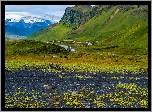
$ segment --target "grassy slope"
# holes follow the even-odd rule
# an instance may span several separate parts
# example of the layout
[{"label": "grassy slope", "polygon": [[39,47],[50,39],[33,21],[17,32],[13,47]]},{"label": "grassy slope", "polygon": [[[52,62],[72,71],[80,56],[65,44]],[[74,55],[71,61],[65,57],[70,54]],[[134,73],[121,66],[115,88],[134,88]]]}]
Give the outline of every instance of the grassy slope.
[{"label": "grassy slope", "polygon": [[[38,35],[34,34],[29,37],[28,38],[28,39],[43,40],[47,40],[47,41],[51,40],[55,38],[56,39],[62,40],[62,39],[70,37],[74,38],[76,36],[74,35],[68,35],[67,33],[71,31],[71,28],[68,28],[62,24],[62,22],[48,32],[44,33],[40,35],[40,34]],[[83,27],[78,28],[76,32],[78,32],[78,35],[80,31],[81,35],[82,36],[79,36],[79,38],[82,37],[84,41],[84,37],[82,35],[86,35],[85,31],[86,32],[88,33],[88,30],[90,33],[90,29],[93,29],[91,28],[88,29],[88,27],[92,26],[92,23],[94,27],[95,26],[98,24],[93,22],[95,21],[92,21],[91,21],[92,19],[90,20],[90,22],[86,23],[86,25],[81,26]],[[102,16],[98,17],[94,17],[93,19],[93,20],[95,19],[94,18],[98,18],[100,21],[98,22],[102,22],[103,19],[105,21],[110,14],[106,13]],[[87,29],[87,31],[81,30],[83,29]]]},{"label": "grassy slope", "polygon": [[53,28],[49,31],[46,31],[46,29],[44,29],[45,31],[41,34],[39,34],[35,33],[28,38],[26,39],[38,40],[42,41],[57,40],[61,40],[65,38],[66,36],[67,38],[66,33],[67,32],[71,29],[66,27],[61,23],[58,24],[58,25]]},{"label": "grassy slope", "polygon": [[[83,41],[90,40],[90,41],[95,39],[98,40],[102,40],[115,33],[127,28],[131,27],[131,26],[144,21],[145,20],[147,20],[147,14],[145,13],[141,13],[140,15],[136,15],[136,16],[130,14],[133,10],[124,13],[122,12],[118,12],[110,21],[109,19],[111,15],[115,12],[116,8],[117,7],[113,7],[113,8],[109,10],[109,11],[105,13],[100,16],[92,18],[92,19],[85,24],[83,25],[78,29],[77,30],[77,35],[70,35],[71,39],[72,37],[74,38],[75,36],[75,39]],[[85,29],[81,31],[80,29]],[[107,25],[105,22],[107,21]],[[136,10],[138,9],[133,9]],[[105,23],[105,26],[104,24]]]},{"label": "grassy slope", "polygon": [[[102,40],[113,34],[113,33],[121,31],[123,29],[125,29],[131,27],[131,26],[144,21],[145,20],[147,20],[147,15],[145,12],[140,14],[141,15],[131,15],[130,13],[136,10],[140,10],[136,8],[132,10],[125,12],[118,12],[111,20],[109,19],[111,15],[113,15],[117,7],[115,7],[111,8],[111,9],[99,16],[96,16],[91,19],[83,25],[81,25],[78,29],[74,30],[71,30],[71,28],[68,28],[62,24],[62,22],[55,27],[53,28],[49,31],[48,32],[36,35],[36,34],[31,35],[28,39],[43,40],[47,41],[56,39],[57,40],[62,40],[65,38],[71,38],[75,40],[82,41],[89,41],[98,40]],[[145,6],[141,7],[144,8]],[[70,33],[71,32],[73,33]]]},{"label": "grassy slope", "polygon": [[[139,54],[143,55],[144,54],[148,54],[148,48],[147,50],[148,46],[148,21],[144,21],[146,22],[143,22],[139,24],[135,25],[130,28],[126,30],[124,30],[120,33],[115,33],[115,34],[108,37],[104,39],[100,42],[99,42],[97,46],[99,47],[106,48],[114,46],[120,46],[116,48],[119,50],[121,49],[125,50],[121,52],[123,52],[123,54],[128,54],[132,55]],[[132,52],[135,51],[137,52]],[[126,52],[127,51],[129,52]]]},{"label": "grassy slope", "polygon": [[[15,57],[16,56],[6,56],[6,66],[11,67],[15,62],[18,66],[18,61],[20,61],[20,66],[31,63],[35,64],[40,62],[43,65],[51,63],[58,64],[56,65],[61,66],[66,70],[71,71],[75,70],[76,71],[82,71],[105,72],[121,72],[128,71],[138,73],[144,70],[147,70],[148,66],[148,25],[147,16],[145,12],[135,16],[131,15],[129,11],[124,13],[119,12],[110,20],[110,16],[114,13],[117,8],[118,7],[114,7],[108,11],[109,12],[104,13],[100,16],[96,16],[88,21],[87,23],[81,26],[77,30],[73,31],[78,34],[66,34],[72,29],[65,26],[61,23],[54,27],[49,31],[45,29],[43,33],[37,36],[38,32],[32,35],[36,35],[30,38],[33,39],[46,41],[51,40],[61,40],[69,37],[79,41],[98,40],[98,44],[91,46],[85,47],[87,46],[82,46],[78,49],[76,53],[70,54],[68,59],[60,59],[59,56],[56,58],[50,58],[50,55],[46,56],[45,58],[41,56],[34,55],[33,58],[27,56],[23,56],[19,55],[17,58],[17,63]],[[115,58],[114,54],[118,54],[119,56]],[[84,56],[84,51],[88,55]],[[139,57],[135,56],[139,53]],[[104,59],[102,58],[107,57]],[[133,9],[136,10],[138,9]]]},{"label": "grassy slope", "polygon": [[[46,64],[54,63],[68,71],[82,71],[103,72],[109,72],[107,73],[119,72],[124,73],[124,71],[128,71],[132,72],[137,73],[147,70],[148,66],[148,32],[147,34],[148,26],[148,22],[146,21],[139,24],[135,25],[130,28],[126,30],[124,30],[120,33],[116,33],[114,36],[110,36],[97,44],[87,47],[80,47],[79,51],[73,54],[70,54],[68,59],[61,59],[57,54],[57,58],[52,58],[51,56],[56,54],[49,54],[45,56],[45,58],[41,55],[31,55],[27,56],[21,55],[6,55],[6,68],[19,68],[19,67],[27,65],[32,66],[40,66],[42,65],[46,71],[57,71],[51,69],[46,66]],[[26,48],[25,46],[23,51],[22,48],[25,43],[20,43],[17,47],[17,45],[12,46],[10,44],[9,49],[7,49],[8,45],[6,45],[6,51],[7,53],[8,51],[7,50],[13,50],[19,48],[24,52],[26,52]],[[27,48],[29,48],[34,49],[34,44],[29,44]],[[40,45],[36,46],[35,49],[39,49]],[[115,57],[114,54],[118,54],[119,56],[120,57]],[[87,56],[83,56],[84,52],[87,53]],[[139,54],[140,56],[138,57],[135,55]],[[107,57],[104,60],[103,57]],[[22,47],[19,47],[19,45],[22,46]],[[114,47],[114,46],[118,46],[119,47]]]},{"label": "grassy slope", "polygon": [[63,48],[59,46],[54,44],[46,43],[40,41],[28,40],[19,40],[17,41],[5,41],[5,56],[17,56],[15,55],[25,56],[30,55],[28,56],[35,55],[42,55],[49,54],[47,55],[52,54],[67,54],[67,51]]}]

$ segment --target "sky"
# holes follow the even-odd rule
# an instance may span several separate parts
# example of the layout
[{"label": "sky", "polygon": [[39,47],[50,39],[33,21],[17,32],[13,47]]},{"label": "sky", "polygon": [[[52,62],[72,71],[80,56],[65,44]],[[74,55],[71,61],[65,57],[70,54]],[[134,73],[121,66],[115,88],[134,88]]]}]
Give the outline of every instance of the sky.
[{"label": "sky", "polygon": [[35,14],[49,14],[58,16],[62,17],[64,13],[66,8],[69,7],[75,6],[73,5],[5,5],[5,12],[27,12]]}]

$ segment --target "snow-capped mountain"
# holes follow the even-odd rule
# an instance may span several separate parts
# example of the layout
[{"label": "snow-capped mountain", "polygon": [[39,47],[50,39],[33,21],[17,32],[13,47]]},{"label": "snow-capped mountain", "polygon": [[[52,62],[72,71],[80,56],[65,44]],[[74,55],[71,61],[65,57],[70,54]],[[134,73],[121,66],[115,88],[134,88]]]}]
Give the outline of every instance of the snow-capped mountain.
[{"label": "snow-capped mountain", "polygon": [[60,21],[61,17],[53,15],[44,14],[42,15],[34,14],[26,12],[5,12],[5,33],[9,35],[9,34],[14,35],[25,36],[27,37],[33,33],[48,26],[49,25],[56,23],[58,23]]},{"label": "snow-capped mountain", "polygon": [[5,12],[5,20],[9,21],[10,22],[19,22],[20,20],[24,20],[25,23],[29,23],[40,22],[45,22],[47,20],[51,21],[51,23],[56,23],[60,21],[61,17],[53,15],[44,14],[42,15],[34,14],[26,12]]}]

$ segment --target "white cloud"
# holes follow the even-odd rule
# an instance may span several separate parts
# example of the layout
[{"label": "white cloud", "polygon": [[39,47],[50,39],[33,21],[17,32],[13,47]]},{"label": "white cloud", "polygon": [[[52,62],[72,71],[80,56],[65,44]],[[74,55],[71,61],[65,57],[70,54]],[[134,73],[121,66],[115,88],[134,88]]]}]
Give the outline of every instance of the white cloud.
[{"label": "white cloud", "polygon": [[38,14],[44,14],[49,12],[50,14],[52,13],[53,15],[62,16],[63,16],[64,13],[66,8],[69,7],[75,6],[73,5],[6,5],[5,8],[5,12],[26,12]]}]

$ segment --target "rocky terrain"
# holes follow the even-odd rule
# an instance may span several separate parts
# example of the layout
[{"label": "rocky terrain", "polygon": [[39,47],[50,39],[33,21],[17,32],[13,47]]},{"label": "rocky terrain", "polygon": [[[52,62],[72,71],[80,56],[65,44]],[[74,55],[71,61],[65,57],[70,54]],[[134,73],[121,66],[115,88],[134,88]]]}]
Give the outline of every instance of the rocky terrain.
[{"label": "rocky terrain", "polygon": [[[147,94],[142,95],[139,91],[141,88],[147,91],[148,81],[148,74],[110,74],[98,73],[76,72],[70,72],[72,73],[66,72],[59,73],[53,72],[45,72],[34,70],[30,71],[26,70],[18,71],[5,71],[5,82],[6,104],[6,108],[12,108],[16,107],[21,108],[25,108],[26,105],[30,106],[35,101],[40,103],[41,108],[98,108],[139,108],[144,106],[140,102],[148,97]],[[8,97],[13,100],[17,99],[15,102],[9,101]],[[128,105],[123,102],[133,103]],[[29,98],[29,101],[25,101],[25,98]],[[129,97],[132,98],[128,100],[125,98]],[[118,99],[121,101],[114,101]],[[123,86],[124,83],[127,86]],[[131,101],[131,99],[134,99],[134,101]],[[19,99],[20,103],[17,103]],[[97,105],[99,101],[100,105]],[[39,108],[36,105],[35,108]]]}]

